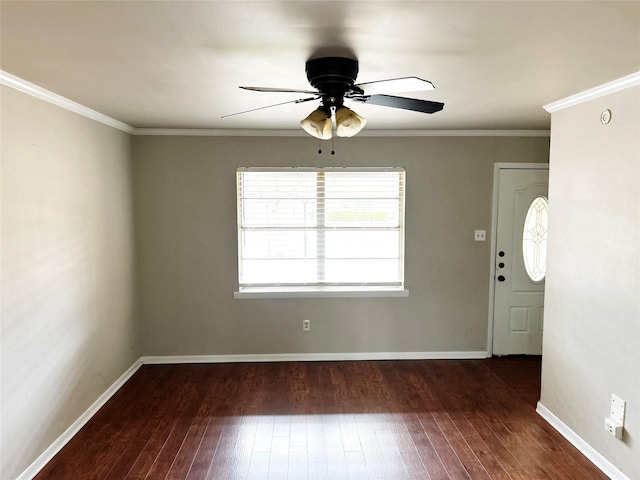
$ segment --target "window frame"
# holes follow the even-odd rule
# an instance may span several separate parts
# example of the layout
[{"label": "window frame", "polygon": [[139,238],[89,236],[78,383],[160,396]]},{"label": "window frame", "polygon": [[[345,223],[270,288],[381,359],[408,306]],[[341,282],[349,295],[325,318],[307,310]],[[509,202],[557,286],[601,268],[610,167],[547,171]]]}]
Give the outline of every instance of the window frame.
[{"label": "window frame", "polygon": [[[241,167],[236,170],[237,232],[238,290],[234,292],[234,298],[239,299],[272,298],[375,297],[409,297],[409,292],[404,285],[405,260],[404,249],[406,229],[405,222],[406,196],[406,170],[401,167]],[[398,233],[399,231],[399,281],[378,283],[364,282],[350,283],[346,282],[338,283],[284,284],[280,283],[264,284],[239,284],[242,256],[242,205],[241,188],[242,174],[246,172],[307,172],[316,173],[316,183],[317,189],[315,199],[324,202],[324,190],[318,187],[324,184],[324,175],[329,172],[395,172],[401,174],[400,184],[401,190]],[[318,245],[323,241],[322,237],[325,232],[323,221],[325,215],[318,215],[318,224],[316,228],[319,235]],[[320,262],[324,261],[323,257]]]}]

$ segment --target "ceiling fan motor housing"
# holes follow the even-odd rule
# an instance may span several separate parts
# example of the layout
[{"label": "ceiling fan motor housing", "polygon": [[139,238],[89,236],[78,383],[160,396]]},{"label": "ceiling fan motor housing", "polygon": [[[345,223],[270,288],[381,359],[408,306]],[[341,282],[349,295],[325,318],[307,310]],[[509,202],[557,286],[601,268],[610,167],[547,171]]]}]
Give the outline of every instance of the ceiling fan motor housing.
[{"label": "ceiling fan motor housing", "polygon": [[355,82],[358,72],[358,61],[353,59],[341,57],[323,57],[306,61],[306,71],[307,77],[311,85],[319,91],[322,95],[323,106],[328,108],[342,106],[345,93],[351,89]]},{"label": "ceiling fan motor housing", "polygon": [[240,86],[244,89],[265,92],[282,92],[312,94],[308,97],[258,108],[238,113],[246,113],[257,110],[290,103],[300,103],[320,99],[320,107],[312,114],[313,118],[304,119],[303,122],[313,122],[325,124],[327,122],[316,112],[321,111],[329,119],[341,112],[342,126],[346,125],[348,119],[351,124],[357,120],[363,127],[364,119],[348,109],[343,108],[344,99],[368,104],[432,114],[443,109],[444,103],[412,98],[389,95],[386,92],[411,92],[435,89],[432,83],[417,77],[408,77],[394,78],[372,82],[355,84],[359,68],[357,59],[346,57],[320,57],[307,60],[305,68],[308,81],[316,90],[308,90],[266,87],[256,87]]}]

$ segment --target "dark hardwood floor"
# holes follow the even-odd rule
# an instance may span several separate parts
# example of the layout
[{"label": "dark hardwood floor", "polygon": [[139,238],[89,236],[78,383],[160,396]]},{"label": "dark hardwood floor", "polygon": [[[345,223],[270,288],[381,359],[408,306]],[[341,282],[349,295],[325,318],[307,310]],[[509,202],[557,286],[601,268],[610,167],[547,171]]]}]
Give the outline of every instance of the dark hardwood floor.
[{"label": "dark hardwood floor", "polygon": [[274,479],[278,480],[453,479],[603,479],[607,478],[534,412],[540,376],[540,359],[505,359],[477,360],[327,362],[243,364],[207,364],[143,366],[40,473],[36,479]]},{"label": "dark hardwood floor", "polygon": [[541,356],[535,356],[513,355],[514,356],[494,357],[486,360],[486,365],[497,375],[520,395],[524,400],[535,408],[540,398],[541,380]]}]

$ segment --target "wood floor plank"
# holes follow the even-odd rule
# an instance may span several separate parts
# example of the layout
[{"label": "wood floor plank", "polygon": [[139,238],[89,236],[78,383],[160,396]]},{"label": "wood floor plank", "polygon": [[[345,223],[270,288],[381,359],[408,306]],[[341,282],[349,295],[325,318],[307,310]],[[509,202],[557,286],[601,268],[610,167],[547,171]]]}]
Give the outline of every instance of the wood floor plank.
[{"label": "wood floor plank", "polygon": [[252,449],[255,432],[257,428],[257,420],[253,417],[238,417],[229,421],[225,426],[221,435],[218,446],[207,474],[207,480],[214,480],[230,478],[246,478],[249,473],[252,453]]},{"label": "wood floor plank", "polygon": [[[129,442],[133,441],[132,436],[139,438],[139,420],[146,421],[147,417],[140,402],[130,402],[129,399],[137,397],[146,392],[155,392],[158,385],[176,372],[156,371],[150,369],[140,371],[124,385],[98,413],[92,418],[57,456],[60,461],[49,463],[36,478],[58,479],[72,478],[79,468],[83,470],[84,479],[103,478],[123,454]],[[161,399],[159,395],[148,395],[148,405],[157,405]],[[105,443],[110,445],[109,449],[104,448]]]},{"label": "wood floor plank", "polygon": [[475,480],[490,480],[490,477],[462,435],[446,412],[435,412],[432,414],[438,426],[446,438],[470,477]]},{"label": "wood floor plank", "polygon": [[501,441],[519,461],[524,467],[533,470],[539,470],[549,477],[555,480],[567,480],[572,478],[571,475],[567,474],[555,460],[552,456],[547,453],[528,433],[520,431],[511,431],[506,426],[502,427],[500,421],[494,421],[492,424],[496,431],[500,432]]},{"label": "wood floor plank", "polygon": [[481,439],[479,435],[464,436],[466,442],[471,450],[475,455],[491,479],[498,480],[509,480],[512,478],[509,474],[491,451],[485,442]]},{"label": "wood floor plank", "polygon": [[[184,384],[179,396],[170,395],[175,399],[167,401],[169,407],[166,412],[165,420],[159,423],[159,429],[147,443],[125,478],[129,480],[140,480],[148,478],[163,478],[169,470],[191,424],[191,415],[196,411],[198,395],[197,382],[198,372],[196,366],[182,366],[175,370],[182,371],[181,380]],[[165,391],[165,396],[170,393]]]},{"label": "wood floor plank", "polygon": [[306,480],[309,478],[308,473],[308,453],[306,445],[304,446],[290,444],[287,469],[287,475],[280,478],[284,478]]},{"label": "wood floor plank", "polygon": [[[216,370],[213,381],[200,383],[196,380],[196,392],[193,398],[193,403],[183,411],[185,426],[190,423],[190,425],[166,475],[166,479],[184,479],[190,471],[205,434],[208,430],[212,415],[216,412],[220,400],[219,395],[227,393],[228,376],[224,366]],[[200,376],[208,374],[200,364],[197,368]]]},{"label": "wood floor plank", "polygon": [[394,480],[477,480],[603,480],[607,477],[535,413],[534,397],[539,394],[539,359],[472,360],[263,363],[144,366],[39,473],[36,480],[120,480],[124,479],[177,480],[275,479],[280,480]]},{"label": "wood floor plank", "polygon": [[493,432],[487,423],[475,412],[467,412],[463,415],[476,432],[481,440],[502,468],[511,476],[511,472],[522,469],[522,466],[501,441],[498,435]]},{"label": "wood floor plank", "polygon": [[221,366],[220,378],[214,384],[214,389],[208,394],[210,400],[206,405],[203,414],[207,419],[207,424],[188,471],[185,478],[189,480],[201,480],[206,479],[214,456],[217,450],[224,427],[229,424],[228,420],[233,415],[234,407],[232,401],[236,393],[238,385],[231,369]]},{"label": "wood floor plank", "polygon": [[224,426],[224,418],[213,418],[210,419],[195,453],[194,458],[190,466],[189,470],[184,478],[187,480],[203,480],[207,478],[208,472],[213,458],[217,450]]},{"label": "wood floor plank", "polygon": [[425,468],[427,474],[431,480],[448,480],[450,477],[432,443],[415,413],[403,415],[405,420],[406,425],[413,441],[421,461]]},{"label": "wood floor plank", "polygon": [[461,460],[453,449],[445,435],[442,431],[431,413],[420,413],[418,417],[429,439],[433,445],[449,476],[453,479],[471,479]]},{"label": "wood floor plank", "polygon": [[485,364],[507,384],[512,388],[518,392],[520,396],[524,398],[526,402],[534,407],[540,398],[540,367],[541,357],[537,356],[517,356],[497,357],[486,359]]}]

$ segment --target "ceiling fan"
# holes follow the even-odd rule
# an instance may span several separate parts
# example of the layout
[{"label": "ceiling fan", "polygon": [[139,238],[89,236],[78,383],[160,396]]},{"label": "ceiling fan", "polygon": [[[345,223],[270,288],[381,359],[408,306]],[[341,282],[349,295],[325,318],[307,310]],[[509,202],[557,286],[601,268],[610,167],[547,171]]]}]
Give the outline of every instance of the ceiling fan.
[{"label": "ceiling fan", "polygon": [[304,93],[312,96],[257,108],[224,116],[223,118],[290,103],[301,103],[320,99],[320,106],[300,122],[303,129],[312,136],[324,140],[331,139],[334,120],[337,135],[341,137],[350,137],[360,132],[366,123],[365,119],[352,110],[343,105],[345,99],[356,102],[396,108],[424,113],[434,113],[443,109],[445,103],[388,95],[387,93],[411,92],[430,90],[435,88],[431,82],[415,77],[407,77],[383,80],[366,83],[355,84],[358,71],[358,61],[352,58],[338,57],[322,57],[306,61],[306,74],[309,82],[316,90],[241,86],[242,89],[263,92]]}]

